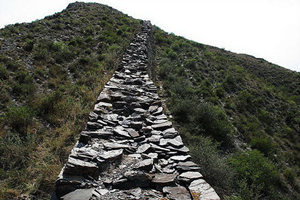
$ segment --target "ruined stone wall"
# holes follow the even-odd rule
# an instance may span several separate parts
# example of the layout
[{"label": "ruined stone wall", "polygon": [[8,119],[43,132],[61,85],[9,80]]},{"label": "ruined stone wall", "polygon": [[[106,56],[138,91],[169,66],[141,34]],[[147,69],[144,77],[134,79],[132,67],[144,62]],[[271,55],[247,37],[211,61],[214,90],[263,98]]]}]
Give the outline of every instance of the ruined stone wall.
[{"label": "ruined stone wall", "polygon": [[98,98],[93,111],[89,115],[89,119],[85,131],[80,133],[80,139],[74,147],[56,182],[56,195],[58,199],[71,200],[90,200],[151,199],[164,200],[170,199],[183,200],[197,199],[206,200],[216,200],[220,199],[213,189],[203,178],[197,165],[191,161],[191,157],[188,153],[189,149],[184,145],[180,136],[164,113],[161,101],[157,93],[157,88],[148,76],[150,63],[147,58],[151,56],[149,47],[152,48],[149,43],[151,36],[151,22],[144,22],[142,30],[130,45],[125,54],[119,68],[105,86]]}]

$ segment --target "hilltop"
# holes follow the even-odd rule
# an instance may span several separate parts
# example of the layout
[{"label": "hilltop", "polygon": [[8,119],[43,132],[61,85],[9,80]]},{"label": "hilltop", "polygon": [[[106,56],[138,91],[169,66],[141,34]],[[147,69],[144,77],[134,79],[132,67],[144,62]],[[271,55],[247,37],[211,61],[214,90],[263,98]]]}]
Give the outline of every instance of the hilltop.
[{"label": "hilltop", "polygon": [[[154,25],[153,30],[152,78],[159,89],[159,94],[165,101],[164,109],[173,116],[172,120],[183,138],[186,145],[190,148],[194,161],[198,163],[205,178],[224,199],[300,199],[300,187],[299,183],[300,169],[300,135],[300,74],[249,55],[238,54],[214,47],[188,40],[165,32]],[[98,95],[106,82],[117,68],[124,52],[134,37],[141,30],[141,21],[128,16],[110,7],[94,3],[76,3],[71,4],[63,11],[34,22],[10,25],[0,30],[0,156],[0,199],[13,199],[24,195],[29,198],[48,199],[53,191],[56,178],[66,159],[84,127]]]}]

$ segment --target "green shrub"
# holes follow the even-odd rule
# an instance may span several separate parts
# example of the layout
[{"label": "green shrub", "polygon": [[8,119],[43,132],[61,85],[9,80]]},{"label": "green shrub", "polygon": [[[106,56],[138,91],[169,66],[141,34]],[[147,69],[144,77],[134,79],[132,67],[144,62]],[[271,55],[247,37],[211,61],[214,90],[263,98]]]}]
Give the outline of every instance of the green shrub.
[{"label": "green shrub", "polygon": [[28,72],[24,71],[18,71],[16,74],[15,79],[16,81],[13,86],[13,90],[12,90],[14,94],[18,96],[27,95],[31,95],[36,91],[36,87],[34,84],[33,79],[29,74]]},{"label": "green shrub", "polygon": [[[186,127],[188,131],[194,135],[203,135],[210,136],[220,142],[224,145],[228,147],[232,146],[232,128],[228,121],[227,121],[225,113],[218,107],[213,105],[209,103],[200,103],[195,99],[190,97],[189,99],[182,99],[172,102],[172,106],[170,106],[171,110],[174,115],[175,119],[181,123]],[[187,92],[189,91],[183,88],[182,92]]]},{"label": "green shrub", "polygon": [[15,71],[19,69],[20,68],[20,64],[17,62],[12,61],[8,61],[6,65],[8,70]]},{"label": "green shrub", "polygon": [[284,173],[283,173],[285,177],[291,185],[295,185],[296,181],[297,175],[292,169],[288,169],[284,170]]},{"label": "green shrub", "polygon": [[196,68],[197,64],[196,60],[193,58],[191,58],[187,60],[184,64],[185,67],[189,69],[193,69],[192,70]]},{"label": "green shrub", "polygon": [[48,52],[47,49],[38,48],[40,49],[35,49],[34,54],[33,53],[34,59],[41,61],[39,60],[46,60],[48,56]]},{"label": "green shrub", "polygon": [[5,120],[12,129],[23,135],[26,135],[28,126],[32,123],[33,119],[33,113],[31,109],[29,107],[25,106],[13,106],[9,107],[5,117]]},{"label": "green shrub", "polygon": [[269,112],[263,109],[260,109],[258,115],[259,120],[268,125],[272,125],[274,121],[274,120]]},{"label": "green shrub", "polygon": [[0,156],[0,164],[2,169],[7,170],[17,169],[21,169],[25,167],[29,159],[29,155],[30,151],[34,148],[34,136],[30,135],[28,135],[25,137],[21,137],[19,134],[10,132],[5,136],[0,138],[0,155],[6,155],[4,156]]},{"label": "green shrub", "polygon": [[234,180],[233,178],[234,176],[233,171],[228,163],[226,156],[220,154],[218,148],[218,144],[214,142],[210,138],[201,136],[190,136],[185,140],[187,140],[191,155],[193,159],[201,168],[201,172],[208,182],[218,188],[222,188],[229,194],[232,189],[232,185]]},{"label": "green shrub", "polygon": [[217,87],[215,90],[216,95],[220,98],[226,97],[225,96],[225,92],[223,88],[221,87]]},{"label": "green shrub", "polygon": [[24,47],[23,45],[24,50],[29,52],[32,51],[32,50],[34,46],[34,41],[29,39],[26,39],[25,42]]},{"label": "green shrub", "polygon": [[3,80],[7,80],[9,77],[9,73],[7,69],[1,64],[0,65],[0,79]]},{"label": "green shrub", "polygon": [[169,43],[168,37],[167,39],[166,36],[163,32],[163,31],[157,28],[156,29],[154,33],[154,37],[156,42],[159,44]]},{"label": "green shrub", "polygon": [[261,152],[265,154],[263,155],[269,156],[273,155],[276,151],[276,145],[272,140],[271,138],[265,135],[264,136],[262,132],[260,135],[257,135],[251,138],[251,142],[250,143],[252,147],[257,149]]},{"label": "green shrub", "polygon": [[262,196],[268,195],[272,195],[272,192],[276,191],[276,188],[280,185],[279,178],[279,174],[274,164],[266,158],[257,149],[252,151],[248,151],[239,153],[235,155],[230,159],[230,163],[234,170],[236,174],[235,179],[240,181],[238,187],[243,198],[247,200],[258,199]]},{"label": "green shrub", "polygon": [[69,46],[63,42],[54,42],[53,45],[52,50],[54,54],[54,56],[53,56],[57,63],[63,63],[65,61],[70,60],[73,56],[73,54],[69,48]]}]

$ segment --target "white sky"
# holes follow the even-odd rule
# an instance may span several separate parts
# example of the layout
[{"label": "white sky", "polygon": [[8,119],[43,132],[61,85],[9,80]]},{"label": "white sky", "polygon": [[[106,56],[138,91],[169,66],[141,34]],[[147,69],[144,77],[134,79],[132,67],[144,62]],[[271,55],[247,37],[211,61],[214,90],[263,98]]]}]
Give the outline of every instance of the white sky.
[{"label": "white sky", "polygon": [[[183,0],[95,0],[95,2],[103,3],[119,10],[135,18],[151,20],[152,24],[156,25],[168,32],[172,32],[176,34],[198,42],[222,48],[239,53],[245,53],[256,57],[263,58],[271,62],[290,69],[300,72],[300,0]],[[8,24],[28,22],[62,11],[69,3],[75,0],[0,0],[0,29]]]}]

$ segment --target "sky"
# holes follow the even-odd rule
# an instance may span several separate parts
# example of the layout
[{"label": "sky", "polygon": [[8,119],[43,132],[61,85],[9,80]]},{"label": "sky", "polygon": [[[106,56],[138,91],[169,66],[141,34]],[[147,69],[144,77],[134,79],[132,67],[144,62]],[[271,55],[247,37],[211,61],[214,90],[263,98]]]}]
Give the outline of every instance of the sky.
[{"label": "sky", "polygon": [[[286,68],[300,72],[300,0],[183,0],[110,0],[93,0],[96,2],[108,5],[123,12],[135,18],[149,20],[155,25],[166,31],[179,35],[191,40],[225,49],[233,52],[249,54],[259,58],[263,58],[268,61]],[[28,22],[62,11],[70,3],[75,1],[68,0],[0,0],[0,29],[9,24]]]}]

